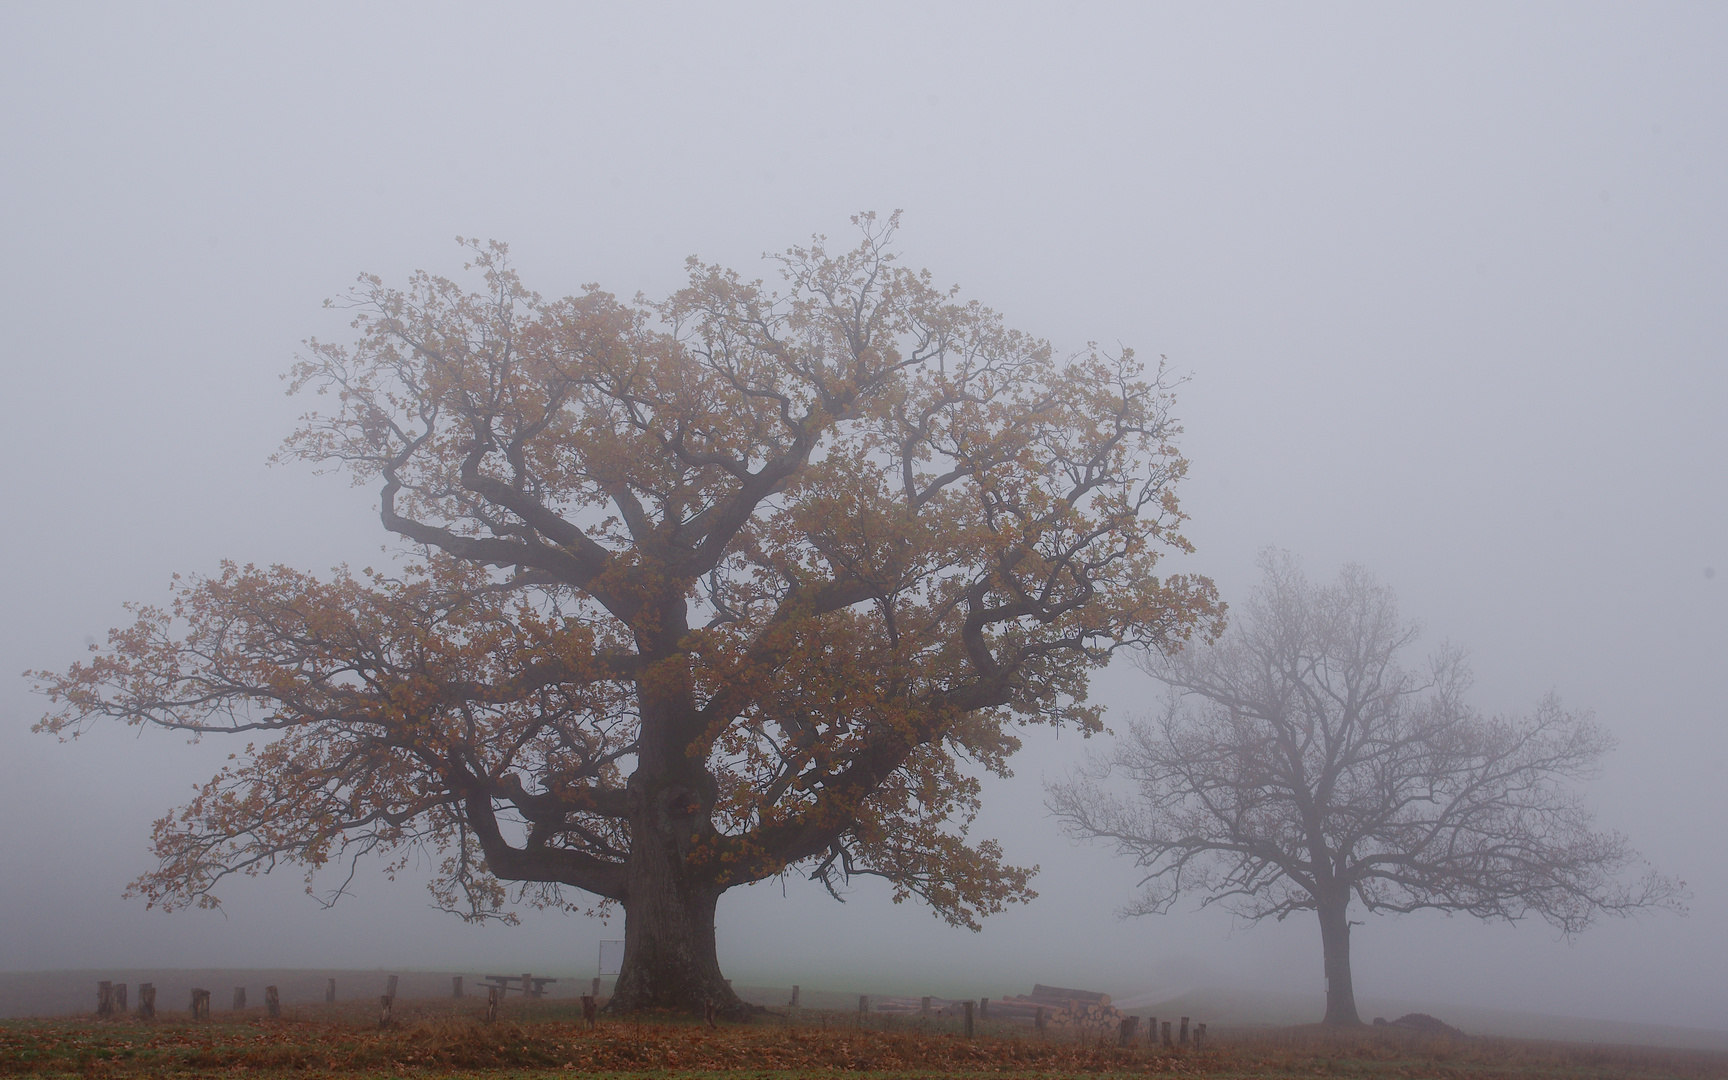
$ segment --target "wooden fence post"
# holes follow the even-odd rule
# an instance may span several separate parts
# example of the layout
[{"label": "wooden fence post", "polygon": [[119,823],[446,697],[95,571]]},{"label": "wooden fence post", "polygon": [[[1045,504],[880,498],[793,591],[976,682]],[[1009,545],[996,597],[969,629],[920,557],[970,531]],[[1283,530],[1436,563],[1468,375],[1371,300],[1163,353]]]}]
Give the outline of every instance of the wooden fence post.
[{"label": "wooden fence post", "polygon": [[393,974],[388,977],[385,994],[393,999],[397,994],[399,982],[399,976]]},{"label": "wooden fence post", "polygon": [[988,1018],[988,1012],[989,998],[980,998],[979,1019],[983,1020]]},{"label": "wooden fence post", "polygon": [[799,984],[793,984],[791,996],[788,1007],[795,1008],[799,1006],[800,990]]},{"label": "wooden fence post", "polygon": [[495,1022],[498,1014],[500,989],[497,985],[487,985],[487,1007],[485,1019],[489,1023]]},{"label": "wooden fence post", "polygon": [[1173,1047],[1172,1029],[1172,1025],[1170,1021],[1164,1021],[1162,1025],[1162,1044],[1166,1047]]},{"label": "wooden fence post", "polygon": [[393,995],[380,995],[380,1009],[379,1030],[386,1030],[392,1025],[392,1017]]},{"label": "wooden fence post", "polygon": [[332,1005],[336,999],[336,980],[332,977],[327,979],[327,983],[325,991],[325,1002]]},{"label": "wooden fence post", "polygon": [[932,996],[921,996],[920,1012],[920,1016],[928,1016],[931,1010]]},{"label": "wooden fence post", "polygon": [[1140,1017],[1131,1015],[1122,1018],[1119,1029],[1119,1047],[1131,1047],[1134,1043]]},{"label": "wooden fence post", "polygon": [[869,999],[867,995],[860,995],[858,1002],[858,1012],[860,1019],[869,1011]]},{"label": "wooden fence post", "polygon": [[210,1019],[210,999],[211,993],[208,989],[195,988],[191,989],[191,1007],[192,1017],[194,1021]]},{"label": "wooden fence post", "polygon": [[582,1015],[585,1027],[593,1030],[597,1024],[597,1001],[594,995],[583,995],[581,999],[582,1007]]},{"label": "wooden fence post", "polygon": [[452,997],[459,999],[463,997],[463,977],[459,975],[452,977]]},{"label": "wooden fence post", "polygon": [[1035,1030],[1042,1035],[1046,1030],[1046,1015],[1044,1006],[1037,1006],[1035,1016]]},{"label": "wooden fence post", "polygon": [[144,982],[139,985],[138,1017],[143,1020],[153,1020],[155,1016],[155,989],[152,982]]},{"label": "wooden fence post", "polygon": [[599,976],[592,978],[591,987],[591,996],[598,998],[600,995],[600,988],[601,980]]},{"label": "wooden fence post", "polygon": [[128,1010],[128,989],[126,983],[118,983],[114,985],[113,996],[113,1010],[115,1015],[124,1015]]},{"label": "wooden fence post", "polygon": [[267,1015],[271,1018],[280,1018],[280,1003],[278,987],[274,985],[269,985],[264,988],[265,996],[265,1004]]},{"label": "wooden fence post", "polygon": [[1198,1023],[1195,1029],[1193,1037],[1193,1045],[1196,1050],[1202,1049],[1204,1045],[1207,1028],[1206,1023]]},{"label": "wooden fence post", "polygon": [[113,1003],[112,992],[113,984],[109,981],[99,981],[97,985],[97,1004],[96,1015],[100,1018],[105,1018],[111,1016],[113,1012]]},{"label": "wooden fence post", "polygon": [[975,1002],[971,1000],[963,1001],[964,1019],[964,1036],[971,1039],[974,1035],[974,1018]]},{"label": "wooden fence post", "polygon": [[1158,1042],[1158,1021],[1155,1015],[1148,1017],[1146,1041],[1149,1046],[1156,1046]]},{"label": "wooden fence post", "polygon": [[244,987],[235,987],[233,991],[231,1008],[234,1012],[245,1008],[247,999],[246,991]]},{"label": "wooden fence post", "polygon": [[522,981],[522,991],[525,999],[531,996],[533,990],[532,973],[524,973],[521,977]]},{"label": "wooden fence post", "polygon": [[1190,1018],[1187,1016],[1181,1016],[1180,1021],[1179,1035],[1177,1041],[1179,1046],[1185,1046],[1189,1045],[1189,1030]]}]

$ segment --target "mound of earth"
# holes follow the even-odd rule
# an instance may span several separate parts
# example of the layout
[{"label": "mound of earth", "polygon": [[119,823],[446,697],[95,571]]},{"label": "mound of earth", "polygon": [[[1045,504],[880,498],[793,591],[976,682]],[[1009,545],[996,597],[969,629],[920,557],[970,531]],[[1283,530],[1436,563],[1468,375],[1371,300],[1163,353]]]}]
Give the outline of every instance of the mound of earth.
[{"label": "mound of earth", "polygon": [[1389,1022],[1381,1017],[1376,1017],[1373,1022],[1375,1026],[1390,1026],[1432,1036],[1444,1035],[1461,1038],[1467,1037],[1464,1032],[1430,1015],[1422,1013],[1410,1013]]}]

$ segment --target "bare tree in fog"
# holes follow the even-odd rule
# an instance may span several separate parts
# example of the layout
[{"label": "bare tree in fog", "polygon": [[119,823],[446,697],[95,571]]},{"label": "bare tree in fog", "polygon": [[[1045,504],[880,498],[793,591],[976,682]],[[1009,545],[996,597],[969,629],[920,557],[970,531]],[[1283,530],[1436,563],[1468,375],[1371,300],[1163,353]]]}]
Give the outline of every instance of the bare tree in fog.
[{"label": "bare tree in fog", "polygon": [[313,868],[376,852],[393,864],[429,849],[443,858],[438,897],[473,919],[500,913],[511,881],[540,903],[561,904],[563,885],[623,906],[626,944],[613,1007],[741,1008],[717,965],[714,912],[725,889],[800,869],[823,881],[877,874],[958,926],[1029,896],[1029,870],[1006,864],[996,843],[967,838],[980,787],[966,762],[1003,773],[1023,722],[1102,728],[1086,679],[1122,646],[1166,648],[1219,627],[1211,582],[1155,572],[1163,552],[1187,549],[1173,490],[1186,465],[1173,446],[1169,387],[1126,353],[1066,357],[893,261],[889,223],[863,217],[858,247],[831,255],[820,242],[780,258],[787,294],[692,260],[688,286],[663,303],[623,304],[599,290],[551,301],[523,288],[498,246],[473,248],[481,291],[422,273],[404,291],[362,278],[354,345],[314,344],[295,377],[335,402],[291,440],[289,451],[378,486],[384,525],[421,553],[400,577],[234,567],[180,584],[170,609],[147,609],[90,662],[42,679],[62,708],[39,726],[65,732],[102,717],[198,732],[266,734],[154,834],[161,867],[138,886],[155,902],[210,902],[224,877],[294,861]]},{"label": "bare tree in fog", "polygon": [[[1132,914],[1162,913],[1183,893],[1197,893],[1251,920],[1315,910],[1321,928],[1329,1024],[1359,1024],[1350,971],[1350,904],[1381,913],[1430,908],[1510,921],[1538,915],[1570,936],[1600,915],[1681,906],[1684,885],[1648,870],[1628,882],[1621,874],[1639,858],[1618,833],[1593,830],[1593,816],[1565,783],[1589,774],[1612,742],[1585,714],[1567,712],[1552,695],[1527,716],[1485,718],[1463,700],[1471,679],[1462,655],[1445,648],[1412,671],[1399,665],[1418,633],[1399,619],[1393,594],[1359,567],[1347,567],[1332,586],[1312,585],[1289,557],[1266,553],[1263,581],[1221,641],[1173,655],[1150,654],[1143,666],[1171,690],[1162,716],[1132,723],[1113,749],[1049,788],[1049,806],[1072,836],[1112,842],[1146,871]],[[1110,784],[1112,776],[1127,780],[1128,794]]]}]

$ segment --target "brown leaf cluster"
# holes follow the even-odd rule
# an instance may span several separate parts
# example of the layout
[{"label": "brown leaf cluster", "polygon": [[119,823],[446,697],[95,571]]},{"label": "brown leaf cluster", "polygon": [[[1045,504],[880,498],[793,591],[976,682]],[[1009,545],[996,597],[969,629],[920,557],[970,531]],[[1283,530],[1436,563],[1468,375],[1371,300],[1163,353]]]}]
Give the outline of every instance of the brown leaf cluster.
[{"label": "brown leaf cluster", "polygon": [[592,1031],[573,1021],[485,1024],[469,1019],[439,1018],[383,1032],[350,1024],[258,1021],[224,1025],[48,1023],[0,1026],[0,1075],[75,1070],[112,1073],[266,1069],[348,1072],[382,1068],[477,1069],[524,1067],[611,1072],[671,1071],[1030,1072],[1197,1071],[1194,1056],[1126,1050],[1094,1041],[989,1038],[967,1039],[948,1033],[862,1029],[843,1024],[825,1028],[783,1026],[772,1021],[708,1028],[672,1022],[609,1022]]},{"label": "brown leaf cluster", "polygon": [[1292,1028],[1226,1037],[1204,1051],[1116,1047],[1110,1039],[1065,1039],[993,1034],[967,1039],[948,1031],[860,1029],[849,1017],[829,1017],[825,1025],[786,1025],[779,1017],[711,1029],[675,1020],[606,1022],[590,1032],[577,1021],[556,1019],[488,1024],[436,1012],[386,1032],[344,1020],[134,1024],[81,1021],[17,1021],[0,1024],[0,1075],[210,1075],[257,1071],[298,1075],[514,1070],[681,1074],[747,1072],[799,1075],[826,1073],[1055,1076],[1173,1074],[1177,1075],[1414,1077],[1607,1076],[1712,1080],[1728,1076],[1728,1056],[1717,1052],[1562,1044],[1506,1039],[1435,1038],[1373,1029]]}]

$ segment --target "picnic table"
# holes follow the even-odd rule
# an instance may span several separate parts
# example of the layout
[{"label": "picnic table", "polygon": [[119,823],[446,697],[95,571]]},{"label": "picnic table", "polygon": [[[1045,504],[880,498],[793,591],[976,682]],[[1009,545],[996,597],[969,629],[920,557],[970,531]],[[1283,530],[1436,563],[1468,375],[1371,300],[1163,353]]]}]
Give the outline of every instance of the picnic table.
[{"label": "picnic table", "polygon": [[536,977],[529,973],[518,975],[485,975],[486,985],[497,987],[503,996],[514,989],[534,998],[544,997],[546,985],[557,982],[557,978]]}]

